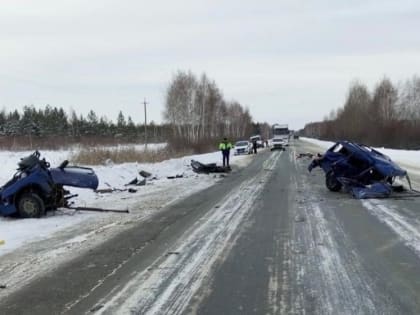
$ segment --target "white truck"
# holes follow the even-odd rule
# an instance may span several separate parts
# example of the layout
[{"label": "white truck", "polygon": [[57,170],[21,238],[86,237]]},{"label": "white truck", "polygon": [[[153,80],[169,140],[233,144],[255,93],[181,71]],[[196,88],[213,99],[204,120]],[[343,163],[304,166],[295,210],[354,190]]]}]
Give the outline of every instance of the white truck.
[{"label": "white truck", "polygon": [[273,138],[272,142],[278,144],[282,143],[283,146],[288,146],[289,143],[290,131],[287,124],[274,124],[272,127],[272,132]]}]

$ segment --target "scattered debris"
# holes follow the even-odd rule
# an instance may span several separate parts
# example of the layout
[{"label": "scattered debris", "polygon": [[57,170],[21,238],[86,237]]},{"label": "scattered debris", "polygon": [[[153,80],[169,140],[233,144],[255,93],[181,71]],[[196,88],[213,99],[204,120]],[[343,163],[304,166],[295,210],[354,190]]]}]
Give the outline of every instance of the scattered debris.
[{"label": "scattered debris", "polygon": [[92,308],[90,310],[91,313],[93,313],[99,310],[105,306],[103,304],[99,304],[97,305],[96,305]]},{"label": "scattered debris", "polygon": [[401,191],[404,189],[399,187],[394,190],[393,183],[397,177],[407,179],[411,196],[420,196],[418,192],[412,189],[410,180],[406,170],[402,169],[387,156],[372,148],[367,146],[348,141],[339,141],[326,151],[324,155],[318,155],[312,161],[308,167],[309,173],[314,168],[319,167],[323,169],[326,175],[326,185],[329,190],[336,192],[343,188],[352,194],[356,199],[377,198],[383,198],[390,197],[393,191]]},{"label": "scattered debris", "polygon": [[129,213],[129,210],[127,209],[123,210],[111,209],[98,208],[92,207],[72,207],[70,206],[65,208],[70,209],[78,211],[87,211],[102,212],[106,212],[123,213]]},{"label": "scattered debris", "polygon": [[135,185],[140,186],[145,186],[146,184],[146,179],[144,179],[140,181]]},{"label": "scattered debris", "polygon": [[136,185],[138,183],[138,179],[136,178],[134,178],[134,179],[126,184],[125,185],[125,186],[132,185]]},{"label": "scattered debris", "polygon": [[145,178],[148,178],[152,176],[152,174],[143,170],[141,170],[140,172],[139,170],[139,175],[140,175]]},{"label": "scattered debris", "polygon": [[300,153],[296,154],[296,157],[297,159],[302,158],[308,158],[312,159],[314,156],[314,154],[309,152],[305,153]]},{"label": "scattered debris", "polygon": [[119,192],[123,192],[128,191],[126,192],[134,193],[138,191],[132,188],[125,189],[111,188],[105,188],[103,189],[96,189],[95,192],[101,194],[108,193]]},{"label": "scattered debris", "polygon": [[295,218],[295,222],[299,223],[300,222],[305,222],[306,220],[304,216],[302,215],[297,215]]},{"label": "scattered debris", "polygon": [[194,172],[199,173],[207,174],[212,173],[223,173],[230,172],[231,170],[230,166],[225,167],[221,166],[217,166],[216,163],[204,164],[194,160],[191,160],[191,165]]},{"label": "scattered debris", "polygon": [[146,180],[145,178],[140,181],[136,178],[134,179],[128,183],[123,186],[127,186],[133,185],[137,186],[142,186],[146,185]]},{"label": "scattered debris", "polygon": [[185,176],[182,174],[178,174],[174,176],[168,176],[167,179],[171,179],[182,178]]}]

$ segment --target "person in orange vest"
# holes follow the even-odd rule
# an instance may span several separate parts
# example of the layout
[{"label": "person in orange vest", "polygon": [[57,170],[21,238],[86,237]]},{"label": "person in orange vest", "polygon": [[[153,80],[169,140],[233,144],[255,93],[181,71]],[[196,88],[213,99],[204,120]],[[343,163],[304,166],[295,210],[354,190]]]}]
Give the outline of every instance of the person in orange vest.
[{"label": "person in orange vest", "polygon": [[228,141],[226,137],[225,137],[221,143],[219,145],[219,150],[221,150],[223,158],[223,167],[228,166],[226,167],[230,167],[229,162],[230,149],[234,148],[233,147],[232,144]]}]

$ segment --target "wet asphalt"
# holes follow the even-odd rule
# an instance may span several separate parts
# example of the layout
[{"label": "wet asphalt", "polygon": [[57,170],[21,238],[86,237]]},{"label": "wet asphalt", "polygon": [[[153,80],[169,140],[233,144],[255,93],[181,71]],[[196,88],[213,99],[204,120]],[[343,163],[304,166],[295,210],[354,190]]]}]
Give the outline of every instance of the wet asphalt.
[{"label": "wet asphalt", "polygon": [[[251,213],[241,224],[237,238],[224,259],[213,267],[211,281],[197,291],[182,313],[213,314],[420,314],[420,257],[418,252],[384,221],[367,210],[365,203],[354,199],[344,192],[332,193],[326,189],[322,172],[307,173],[306,168],[310,161],[306,159],[294,159],[297,152],[307,152],[309,147],[303,141],[295,141],[287,151],[282,153],[270,175],[261,194],[256,200]],[[212,209],[235,187],[264,170],[263,163],[273,152],[266,151],[258,153],[247,168],[234,171],[217,184],[169,207],[146,222],[140,223],[88,253],[52,270],[50,274],[36,280],[30,285],[0,301],[0,314],[94,314],[99,300],[113,292],[118,292],[135,272],[147,269],[158,257],[162,256],[185,231]],[[391,209],[414,225],[413,235],[420,231],[420,198],[383,200],[378,203]]]},{"label": "wet asphalt", "polygon": [[[241,237],[225,261],[216,271],[211,288],[206,289],[205,297],[196,308],[198,314],[420,314],[420,257],[388,226],[367,211],[361,200],[356,200],[344,192],[334,193],[327,190],[324,184],[324,174],[319,170],[311,174],[305,169],[311,160],[301,159],[293,161],[296,153],[308,152],[305,143],[296,141],[287,154],[282,156],[263,193],[262,199],[251,216]],[[420,222],[420,198],[415,198],[382,200],[378,202],[400,211],[402,216],[409,216],[413,223]],[[184,313],[189,313],[192,307]]]}]

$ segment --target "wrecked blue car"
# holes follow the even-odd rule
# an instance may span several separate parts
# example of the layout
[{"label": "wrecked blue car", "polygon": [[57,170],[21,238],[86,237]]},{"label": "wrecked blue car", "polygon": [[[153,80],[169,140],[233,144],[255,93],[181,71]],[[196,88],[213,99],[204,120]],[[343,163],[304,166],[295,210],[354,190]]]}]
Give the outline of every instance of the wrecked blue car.
[{"label": "wrecked blue car", "polygon": [[309,171],[317,167],[322,168],[325,173],[325,179],[326,187],[331,191],[337,192],[343,188],[350,193],[356,198],[360,199],[371,198],[382,198],[389,197],[393,191],[403,191],[402,185],[394,186],[393,185],[396,178],[406,178],[408,182],[410,190],[412,190],[410,181],[406,171],[396,164],[387,156],[370,147],[352,142],[348,141],[338,141],[322,155],[318,155],[311,163],[308,168]]},{"label": "wrecked blue car", "polygon": [[18,164],[18,168],[13,178],[0,188],[0,215],[5,216],[17,216],[25,218],[35,218],[43,216],[46,211],[69,206],[68,199],[77,195],[70,195],[70,192],[63,187],[70,186],[84,188],[96,189],[98,185],[98,179],[92,168],[87,168],[72,166],[68,166],[68,162],[66,159],[58,168],[50,168],[50,164],[44,159],[40,159],[40,153],[36,151],[28,157],[22,159]]}]

